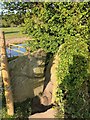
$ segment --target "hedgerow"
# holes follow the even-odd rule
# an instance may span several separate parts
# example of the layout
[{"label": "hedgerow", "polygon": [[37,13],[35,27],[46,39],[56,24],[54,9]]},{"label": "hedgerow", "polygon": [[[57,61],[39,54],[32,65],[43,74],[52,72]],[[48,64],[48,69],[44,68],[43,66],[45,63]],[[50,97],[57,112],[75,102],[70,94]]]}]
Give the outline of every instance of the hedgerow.
[{"label": "hedgerow", "polygon": [[[82,39],[86,42],[88,42],[89,35],[90,29],[89,31],[90,15],[89,17],[90,7],[89,2],[84,3],[84,2],[77,3],[73,2],[55,2],[49,3],[51,2],[48,2],[44,3],[34,3],[33,6],[30,11],[26,13],[26,17],[24,21],[25,21],[24,30],[28,35],[35,39],[33,42],[33,40],[28,42],[28,47],[29,45],[32,51],[33,51],[39,48],[43,48],[46,52],[49,52],[54,53],[58,51],[60,45],[64,43],[68,40],[68,37],[70,40],[70,36],[80,37],[78,38],[80,39],[84,38]],[[73,40],[74,42],[74,39]]]},{"label": "hedgerow", "polygon": [[[88,65],[90,62],[88,62],[88,53],[90,50],[90,34],[89,36],[90,30],[90,2],[76,2],[78,3],[72,2],[51,2],[53,3],[48,2],[46,3],[34,3],[34,4],[30,11],[26,13],[25,24],[24,30],[27,34],[33,38],[34,38],[34,42],[33,40],[28,41],[28,46],[30,47],[31,51],[37,50],[39,48],[43,48],[47,53],[51,53],[54,54],[59,50],[59,54],[60,58],[57,72],[58,78],[57,101],[59,113],[58,116],[61,117],[86,118],[90,117],[90,110],[89,105],[90,107],[90,102],[87,101],[89,97],[87,83],[88,85],[88,77],[90,73],[89,72]],[[61,45],[62,45],[62,49],[59,49]]]},{"label": "hedgerow", "polygon": [[90,63],[88,56],[89,55],[88,48],[87,44],[83,42],[79,41],[79,39],[74,40],[76,41],[69,41],[63,44],[58,53],[59,55],[59,61],[57,74],[58,76],[58,81],[57,98],[57,102],[59,106],[58,107],[59,112],[58,113],[58,117],[64,117],[81,118],[89,118],[90,116],[90,104],[89,97],[90,97],[89,93],[88,80],[90,84],[90,81],[88,77],[90,73],[90,69],[88,67]]}]

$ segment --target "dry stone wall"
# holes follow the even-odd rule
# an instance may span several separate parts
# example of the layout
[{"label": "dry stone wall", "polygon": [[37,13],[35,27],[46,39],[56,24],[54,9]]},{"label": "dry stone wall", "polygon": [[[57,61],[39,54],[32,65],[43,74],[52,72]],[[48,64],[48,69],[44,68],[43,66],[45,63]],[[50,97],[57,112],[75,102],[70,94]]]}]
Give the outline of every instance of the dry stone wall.
[{"label": "dry stone wall", "polygon": [[40,50],[37,51],[32,54],[27,55],[25,56],[21,56],[14,60],[9,63],[10,72],[11,80],[12,89],[13,93],[14,101],[17,102],[21,102],[28,98],[32,98],[37,95],[40,95],[38,94],[43,92],[43,90],[45,77],[44,73],[45,65],[46,55],[44,51],[40,49]]},{"label": "dry stone wall", "polygon": [[55,102],[56,101],[56,97],[57,85],[57,70],[59,57],[57,53],[50,61],[46,69],[45,78],[45,85],[43,94],[41,98],[41,103],[45,105],[50,105],[50,104]]}]

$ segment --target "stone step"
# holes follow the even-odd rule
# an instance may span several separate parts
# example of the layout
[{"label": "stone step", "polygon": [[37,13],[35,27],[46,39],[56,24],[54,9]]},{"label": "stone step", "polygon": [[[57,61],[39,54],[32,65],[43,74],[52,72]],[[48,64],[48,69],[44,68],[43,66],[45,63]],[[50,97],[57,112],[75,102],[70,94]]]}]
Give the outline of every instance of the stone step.
[{"label": "stone step", "polygon": [[41,113],[37,113],[33,115],[32,114],[29,118],[29,120],[32,118],[50,118],[57,119],[55,117],[56,113],[57,113],[55,109],[51,108],[52,109],[48,109],[47,111]]}]

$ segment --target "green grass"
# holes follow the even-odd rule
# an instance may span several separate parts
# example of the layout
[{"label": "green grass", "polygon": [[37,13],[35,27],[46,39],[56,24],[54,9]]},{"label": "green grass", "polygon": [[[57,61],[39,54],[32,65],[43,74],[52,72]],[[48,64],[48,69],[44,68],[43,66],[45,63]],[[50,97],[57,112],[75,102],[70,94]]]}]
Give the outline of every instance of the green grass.
[{"label": "green grass", "polygon": [[26,37],[26,35],[24,34],[22,34],[21,29],[22,31],[22,27],[9,27],[7,28],[0,28],[0,31],[4,31],[5,33],[5,38],[8,39],[19,38]]},{"label": "green grass", "polygon": [[[21,118],[21,119],[28,118],[31,114],[31,110],[32,112],[31,107],[31,98],[26,99],[25,101],[21,102],[14,103],[14,115],[13,116],[9,116],[7,113],[6,104],[4,93],[4,91],[3,91],[1,96],[0,96],[2,100],[2,108],[0,108],[0,118],[9,120],[13,120],[15,117],[16,119]],[[14,57],[12,58],[8,58],[8,62],[9,62],[17,58],[18,57]]]},{"label": "green grass", "polygon": [[31,114],[31,99],[29,98],[22,102],[14,103],[14,115],[13,116],[9,116],[7,113],[6,104],[4,95],[3,94],[2,103],[2,109],[0,109],[1,114],[0,117],[0,118],[10,120],[12,120],[12,118],[23,118],[21,119],[28,118]]}]

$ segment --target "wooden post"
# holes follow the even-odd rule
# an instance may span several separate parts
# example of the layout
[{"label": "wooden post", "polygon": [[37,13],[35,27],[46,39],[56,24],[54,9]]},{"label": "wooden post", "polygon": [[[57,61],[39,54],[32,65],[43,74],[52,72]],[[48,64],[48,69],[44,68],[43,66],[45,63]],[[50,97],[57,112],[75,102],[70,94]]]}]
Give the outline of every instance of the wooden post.
[{"label": "wooden post", "polygon": [[2,32],[0,33],[1,47],[1,67],[2,77],[4,85],[5,92],[6,104],[7,110],[7,114],[12,116],[13,114],[14,116],[14,109],[13,98],[11,89],[10,84],[10,79],[8,67],[8,63],[6,53],[5,39],[4,32]]}]

